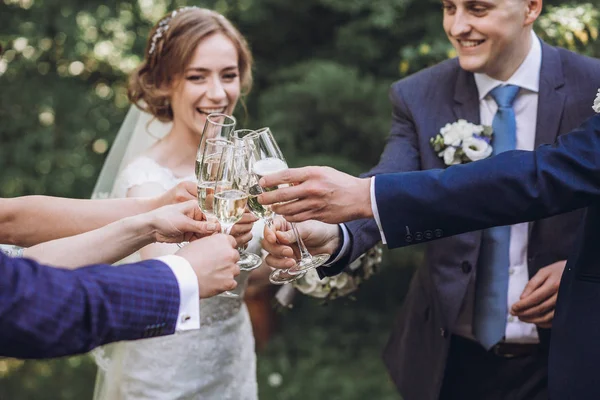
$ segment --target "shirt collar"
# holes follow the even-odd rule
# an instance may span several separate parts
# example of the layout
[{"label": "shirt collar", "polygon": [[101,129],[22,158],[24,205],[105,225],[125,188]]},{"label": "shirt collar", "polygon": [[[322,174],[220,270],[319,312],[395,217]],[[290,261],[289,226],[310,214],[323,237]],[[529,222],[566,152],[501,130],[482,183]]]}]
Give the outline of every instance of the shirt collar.
[{"label": "shirt collar", "polygon": [[539,83],[542,58],[542,52],[540,40],[532,29],[531,33],[532,39],[532,44],[529,52],[525,59],[519,67],[509,79],[505,82],[500,81],[481,73],[475,73],[474,76],[480,100],[482,100],[491,90],[500,85],[511,84],[536,93],[539,91]]}]

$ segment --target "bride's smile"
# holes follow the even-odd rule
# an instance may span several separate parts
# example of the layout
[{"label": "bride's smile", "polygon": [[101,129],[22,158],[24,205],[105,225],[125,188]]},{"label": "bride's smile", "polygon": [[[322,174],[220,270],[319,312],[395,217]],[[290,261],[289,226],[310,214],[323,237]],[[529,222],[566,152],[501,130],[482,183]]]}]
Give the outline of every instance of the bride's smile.
[{"label": "bride's smile", "polygon": [[207,115],[214,112],[225,113],[231,113],[239,98],[241,89],[238,65],[238,53],[234,44],[228,37],[221,33],[216,33],[206,38],[199,43],[190,61],[181,78],[175,80],[171,94],[171,105],[173,112],[174,131],[179,130],[185,131],[197,136],[201,135]]}]

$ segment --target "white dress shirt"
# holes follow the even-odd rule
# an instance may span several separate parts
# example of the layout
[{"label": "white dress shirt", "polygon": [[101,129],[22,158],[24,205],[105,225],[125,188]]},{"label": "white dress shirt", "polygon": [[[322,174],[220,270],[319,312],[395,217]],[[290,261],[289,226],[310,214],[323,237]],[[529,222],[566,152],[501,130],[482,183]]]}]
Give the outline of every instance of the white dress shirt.
[{"label": "white dress shirt", "polygon": [[196,330],[200,328],[200,315],[199,288],[196,274],[187,260],[182,257],[175,255],[166,255],[155,259],[166,264],[173,272],[176,278],[179,287],[180,299],[179,311],[176,326],[176,332],[181,332],[191,330]]},{"label": "white dress shirt", "polygon": [[[484,74],[475,74],[475,80],[479,94],[480,124],[491,126],[497,109],[497,104],[489,94],[491,90],[498,86],[507,84],[518,85],[521,89],[513,104],[516,120],[516,149],[523,150],[534,150],[539,91],[539,82],[542,58],[541,43],[533,31],[531,35],[532,41],[530,50],[524,61],[510,78],[505,82],[499,81]],[[518,301],[522,292],[529,280],[527,257],[529,223],[522,223],[511,226],[511,232],[509,250],[509,278],[507,302],[509,311],[514,303]],[[539,341],[536,325],[525,323],[507,313],[507,321],[504,341],[520,343],[536,343]],[[469,287],[454,333],[473,339],[472,326],[475,281],[471,280]],[[383,243],[386,243],[377,208],[374,188],[376,179],[371,180],[371,199],[373,214],[379,228]],[[335,261],[343,256],[343,248]],[[344,230],[344,240],[347,241],[347,232]],[[344,247],[349,247],[344,242]]]}]

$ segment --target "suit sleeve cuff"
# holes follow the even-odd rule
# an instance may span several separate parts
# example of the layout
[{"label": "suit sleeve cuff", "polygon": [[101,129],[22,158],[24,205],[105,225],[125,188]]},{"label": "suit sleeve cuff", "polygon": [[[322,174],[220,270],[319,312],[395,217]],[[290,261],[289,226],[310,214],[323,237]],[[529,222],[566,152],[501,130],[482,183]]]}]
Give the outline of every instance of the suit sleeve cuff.
[{"label": "suit sleeve cuff", "polygon": [[180,294],[180,299],[179,312],[176,327],[176,332],[192,330],[196,330],[200,328],[200,319],[199,288],[196,274],[187,260],[182,257],[174,255],[169,255],[156,258],[168,266],[174,274],[178,283]]},{"label": "suit sleeve cuff", "polygon": [[383,245],[387,244],[387,243],[378,212],[377,202],[375,189],[375,185],[376,177],[372,177],[371,180],[370,192],[372,211],[375,220],[380,233]]},{"label": "suit sleeve cuff", "polygon": [[333,254],[331,259],[322,266],[327,267],[337,262],[345,256],[346,256],[349,250],[350,246],[350,238],[347,227],[343,224],[339,224],[338,226],[342,233],[342,245],[338,252]]}]

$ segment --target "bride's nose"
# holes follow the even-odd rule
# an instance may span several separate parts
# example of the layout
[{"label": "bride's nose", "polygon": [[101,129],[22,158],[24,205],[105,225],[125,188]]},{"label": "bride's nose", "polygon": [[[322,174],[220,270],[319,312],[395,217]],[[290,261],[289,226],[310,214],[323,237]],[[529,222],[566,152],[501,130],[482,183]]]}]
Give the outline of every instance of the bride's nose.
[{"label": "bride's nose", "polygon": [[223,85],[220,79],[213,79],[209,84],[206,94],[209,99],[217,103],[221,101],[226,98],[226,93]]}]

